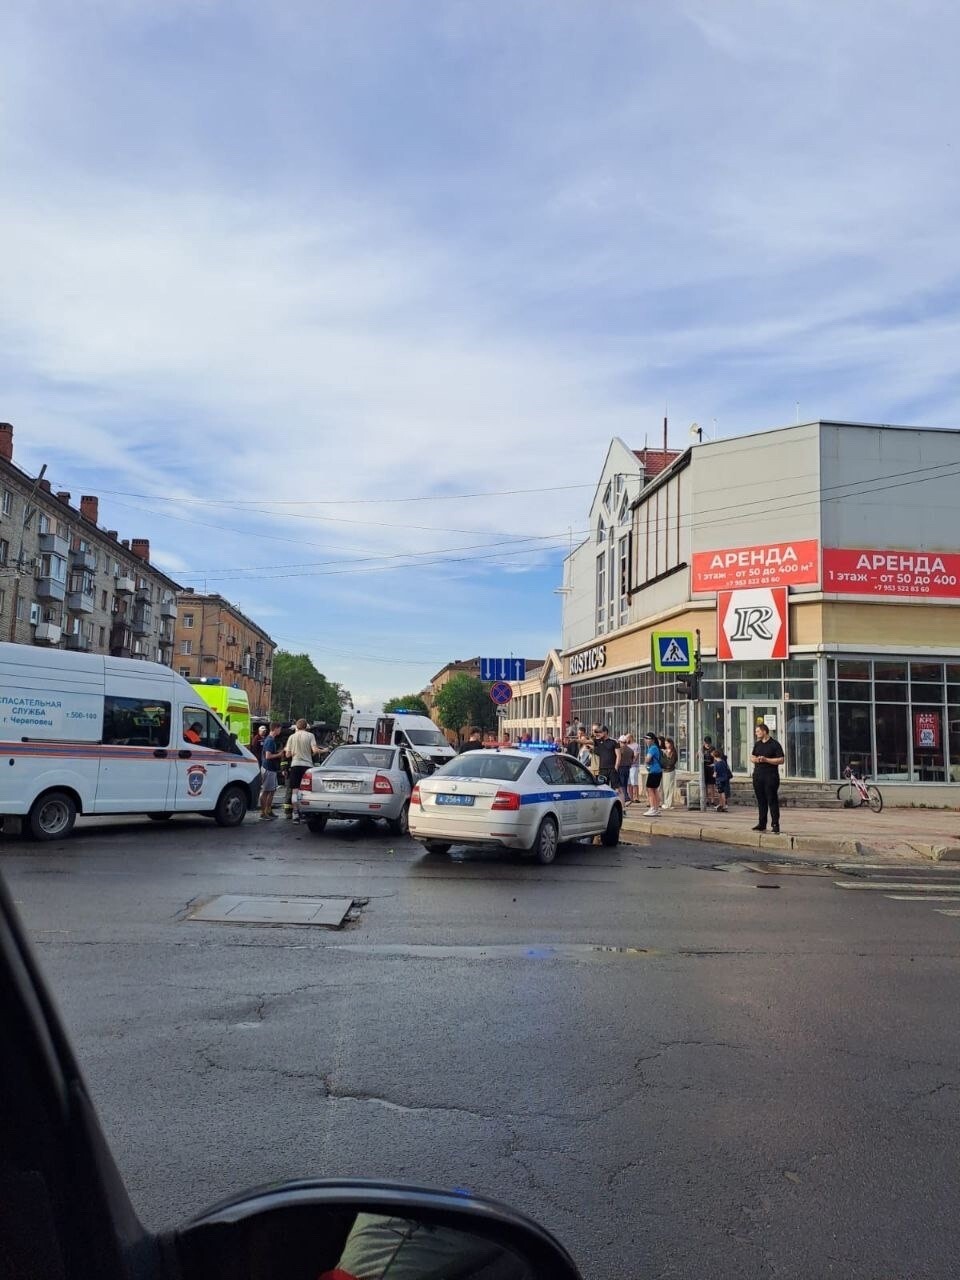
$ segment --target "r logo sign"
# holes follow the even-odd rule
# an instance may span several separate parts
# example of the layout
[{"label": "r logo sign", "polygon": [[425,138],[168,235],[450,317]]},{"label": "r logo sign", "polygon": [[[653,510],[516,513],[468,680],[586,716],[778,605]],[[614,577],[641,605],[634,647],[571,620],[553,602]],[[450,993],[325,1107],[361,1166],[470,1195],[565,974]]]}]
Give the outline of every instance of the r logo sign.
[{"label": "r logo sign", "polygon": [[719,660],[785,659],[788,655],[788,592],[786,587],[765,587],[718,593],[718,641],[717,650]]}]

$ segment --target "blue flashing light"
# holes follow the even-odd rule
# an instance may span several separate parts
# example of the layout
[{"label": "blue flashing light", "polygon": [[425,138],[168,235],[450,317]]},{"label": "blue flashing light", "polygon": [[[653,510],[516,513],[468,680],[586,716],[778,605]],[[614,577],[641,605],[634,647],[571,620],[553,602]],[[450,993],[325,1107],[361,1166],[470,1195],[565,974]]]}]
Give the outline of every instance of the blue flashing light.
[{"label": "blue flashing light", "polygon": [[527,743],[518,743],[515,749],[523,751],[528,751],[532,753],[554,753],[560,750],[560,744],[536,741]]}]

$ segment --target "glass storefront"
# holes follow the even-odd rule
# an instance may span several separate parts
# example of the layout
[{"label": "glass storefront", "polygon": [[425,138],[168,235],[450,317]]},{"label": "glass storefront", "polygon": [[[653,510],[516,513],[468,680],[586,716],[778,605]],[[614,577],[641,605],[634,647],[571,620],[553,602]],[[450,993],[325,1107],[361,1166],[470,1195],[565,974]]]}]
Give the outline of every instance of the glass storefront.
[{"label": "glass storefront", "polygon": [[960,782],[960,663],[891,658],[827,659],[828,699],[829,703],[828,748],[831,777],[838,778],[849,764],[880,780],[912,782]]},{"label": "glass storefront", "polygon": [[[783,662],[705,662],[703,674],[703,732],[724,748],[735,775],[750,773],[749,755],[756,724],[766,722],[785,749],[787,777],[838,780],[849,764],[877,780],[960,784],[960,662],[891,657],[796,658]],[[572,714],[585,724],[607,723],[612,733],[632,732],[638,739],[650,729],[676,739],[683,768],[689,768],[688,728],[693,728],[689,702],[676,697],[676,676],[658,675],[647,668],[572,684]],[[822,664],[827,696],[825,716],[819,697],[818,663]]]}]

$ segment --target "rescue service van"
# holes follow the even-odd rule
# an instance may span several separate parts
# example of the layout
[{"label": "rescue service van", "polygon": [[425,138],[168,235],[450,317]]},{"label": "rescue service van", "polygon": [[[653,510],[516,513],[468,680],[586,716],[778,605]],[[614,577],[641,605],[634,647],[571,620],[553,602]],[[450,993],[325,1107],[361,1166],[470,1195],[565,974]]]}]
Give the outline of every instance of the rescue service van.
[{"label": "rescue service van", "polygon": [[456,753],[433,721],[428,716],[399,710],[386,714],[355,712],[344,712],[341,721],[341,732],[345,738],[360,743],[372,743],[380,745],[398,745],[408,747],[438,766],[453,758]]},{"label": "rescue service van", "polygon": [[0,818],[6,831],[19,829],[25,819],[29,832],[40,841],[62,838],[70,832],[78,814],[144,813],[158,821],[180,813],[208,813],[221,826],[238,826],[259,794],[259,766],[250,752],[239,744],[189,683],[168,667],[143,661],[0,643]]}]

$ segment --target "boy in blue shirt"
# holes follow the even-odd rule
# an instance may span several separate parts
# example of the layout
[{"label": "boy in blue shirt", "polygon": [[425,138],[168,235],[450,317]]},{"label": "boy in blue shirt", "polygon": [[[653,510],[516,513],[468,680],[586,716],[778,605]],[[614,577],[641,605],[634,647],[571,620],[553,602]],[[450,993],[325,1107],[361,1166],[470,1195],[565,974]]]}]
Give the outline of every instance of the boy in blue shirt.
[{"label": "boy in blue shirt", "polygon": [[715,783],[715,788],[719,798],[717,806],[717,812],[728,812],[728,802],[731,792],[731,786],[732,772],[728,763],[721,750],[715,748],[712,752],[712,758]]}]

